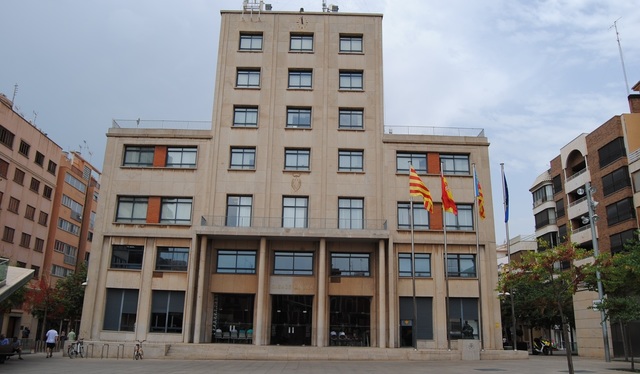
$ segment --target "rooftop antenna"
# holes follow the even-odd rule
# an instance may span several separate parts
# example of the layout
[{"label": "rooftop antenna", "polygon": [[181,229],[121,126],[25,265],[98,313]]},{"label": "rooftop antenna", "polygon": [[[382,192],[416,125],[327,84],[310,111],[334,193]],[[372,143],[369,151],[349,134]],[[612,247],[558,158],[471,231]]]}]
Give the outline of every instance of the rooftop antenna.
[{"label": "rooftop antenna", "polygon": [[615,21],[614,21],[613,25],[609,27],[609,29],[614,28],[616,33],[616,37],[619,50],[624,78],[627,95],[630,95],[629,85],[628,82],[625,65],[624,61],[623,52],[621,46],[618,29],[617,28],[617,21],[621,19],[621,17],[620,17]]},{"label": "rooftop antenna", "polygon": [[12,99],[12,108],[11,108],[13,111],[15,99],[18,89],[18,85],[17,83],[14,85],[14,89]]},{"label": "rooftop antenna", "polygon": [[36,124],[37,112],[35,111],[33,111],[34,116],[33,121],[32,125],[33,123],[34,127]]}]

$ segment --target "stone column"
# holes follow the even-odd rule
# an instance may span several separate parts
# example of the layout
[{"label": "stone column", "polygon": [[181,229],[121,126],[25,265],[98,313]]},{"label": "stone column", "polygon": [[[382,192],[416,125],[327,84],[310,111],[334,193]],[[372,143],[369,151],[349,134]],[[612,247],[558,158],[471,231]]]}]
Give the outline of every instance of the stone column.
[{"label": "stone column", "polygon": [[[208,267],[206,266],[207,250],[207,237],[203,236],[198,244],[196,241],[197,249],[194,251],[197,255],[190,256],[190,260],[194,265],[190,271],[189,286],[197,291],[193,295],[195,298],[195,312],[194,331],[193,342],[197,344],[207,340],[203,337],[207,332],[203,330],[203,311],[205,310],[204,301],[207,300],[206,294],[209,290],[209,287],[205,287],[205,274]],[[198,274],[197,283],[197,287],[193,288],[193,283],[196,282],[195,277],[191,275],[196,273],[196,268]],[[197,258],[197,268],[195,262]],[[188,312],[187,316],[191,314]]]},{"label": "stone column", "polygon": [[327,319],[327,312],[326,308],[327,300],[327,268],[326,241],[324,238],[319,241],[318,265],[317,308],[316,346],[321,347],[326,346]]},{"label": "stone column", "polygon": [[378,294],[377,292],[378,300],[378,346],[383,349],[387,346],[386,342],[387,342],[385,334],[387,329],[386,298],[386,280],[384,276],[386,272],[385,244],[383,240],[379,241],[378,255],[379,263],[377,275],[378,281]]},{"label": "stone column", "polygon": [[267,259],[267,242],[266,238],[262,237],[260,243],[258,265],[258,287],[256,304],[257,308],[255,315],[254,328],[254,334],[253,345],[262,345],[266,344],[265,337],[268,326],[266,325],[265,309],[269,306],[265,305],[268,299],[267,294],[268,290],[267,286],[268,282]]}]

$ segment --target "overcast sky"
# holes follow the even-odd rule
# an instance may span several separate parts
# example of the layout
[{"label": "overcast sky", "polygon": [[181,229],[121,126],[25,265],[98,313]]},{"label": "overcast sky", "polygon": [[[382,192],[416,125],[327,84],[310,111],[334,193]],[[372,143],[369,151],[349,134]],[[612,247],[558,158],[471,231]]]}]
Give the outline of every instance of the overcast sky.
[{"label": "overcast sky", "polygon": [[[590,132],[615,115],[629,112],[622,63],[613,25],[616,20],[630,87],[640,80],[640,5],[638,0],[430,0],[329,0],[343,12],[383,13],[385,123],[389,125],[412,125],[483,128],[489,140],[497,244],[505,243],[500,163],[504,163],[510,194],[510,237],[535,233],[530,189],[536,177],[549,168],[549,161],[559,154],[560,148],[583,132]],[[15,84],[19,84],[14,102],[18,110],[65,150],[79,150],[101,170],[107,133],[113,119],[174,120],[211,120],[221,10],[241,10],[243,0],[2,0],[0,23],[3,36],[0,51],[0,92],[12,99]],[[296,11],[322,11],[322,0],[272,0],[273,10]],[[481,181],[487,190],[490,181]]]}]

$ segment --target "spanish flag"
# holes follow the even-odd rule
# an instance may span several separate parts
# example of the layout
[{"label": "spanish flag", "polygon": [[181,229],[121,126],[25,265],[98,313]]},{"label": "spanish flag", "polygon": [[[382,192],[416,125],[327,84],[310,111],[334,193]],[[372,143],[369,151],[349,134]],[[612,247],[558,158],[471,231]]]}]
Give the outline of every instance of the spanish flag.
[{"label": "spanish flag", "polygon": [[433,213],[433,201],[430,192],[424,184],[421,179],[416,172],[412,165],[410,168],[410,182],[409,180],[410,194],[412,196],[422,196],[425,209],[431,213]]},{"label": "spanish flag", "polygon": [[478,207],[479,215],[481,219],[485,219],[484,198],[481,185],[477,177],[476,171],[474,166],[474,175],[475,195],[478,201]]},{"label": "spanish flag", "polygon": [[442,199],[443,207],[444,211],[452,213],[456,216],[458,213],[457,207],[447,183],[446,179],[441,172],[442,195]]}]

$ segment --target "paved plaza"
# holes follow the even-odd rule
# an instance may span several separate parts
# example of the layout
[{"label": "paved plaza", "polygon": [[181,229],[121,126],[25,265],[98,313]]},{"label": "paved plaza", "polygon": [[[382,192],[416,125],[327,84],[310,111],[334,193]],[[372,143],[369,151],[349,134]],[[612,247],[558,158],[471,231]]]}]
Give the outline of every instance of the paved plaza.
[{"label": "paved plaza", "polygon": [[[57,352],[52,358],[46,358],[44,353],[25,354],[21,362],[14,357],[0,365],[0,373],[31,373],[35,374],[74,373],[96,374],[129,372],[138,374],[181,373],[199,373],[270,374],[283,373],[337,374],[346,373],[390,373],[396,374],[433,373],[441,374],[454,373],[512,373],[537,374],[568,373],[566,357],[560,355],[548,356],[531,356],[525,360],[442,361],[264,361],[242,360],[199,360],[147,359],[140,361],[134,361],[130,359],[70,359]],[[607,363],[602,360],[597,360],[574,357],[575,373],[623,373],[620,369],[630,369],[630,363],[619,361]]]}]

